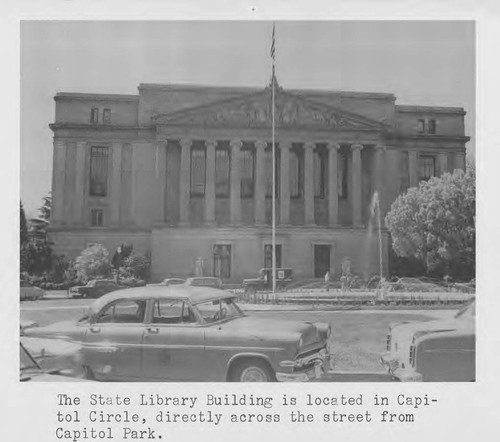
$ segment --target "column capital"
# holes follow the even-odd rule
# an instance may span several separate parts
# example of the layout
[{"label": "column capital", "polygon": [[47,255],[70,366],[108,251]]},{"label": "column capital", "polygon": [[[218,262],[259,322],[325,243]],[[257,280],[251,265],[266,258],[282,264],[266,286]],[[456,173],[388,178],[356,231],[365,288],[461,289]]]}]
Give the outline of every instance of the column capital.
[{"label": "column capital", "polygon": [[254,143],[255,147],[258,149],[265,149],[267,146],[267,141],[263,140],[256,140]]},{"label": "column capital", "polygon": [[292,142],[288,140],[283,140],[285,141],[280,141],[279,145],[279,149],[282,150],[290,150],[292,146]]},{"label": "column capital", "polygon": [[351,151],[359,150],[361,151],[364,147],[364,145],[359,143],[354,143],[356,144],[352,144],[350,148],[351,148]]},{"label": "column capital", "polygon": [[230,146],[237,149],[241,148],[243,144],[241,140],[239,139],[234,139],[230,141]]},{"label": "column capital", "polygon": [[305,150],[310,149],[314,149],[316,147],[316,143],[312,141],[308,141],[304,143],[303,146]]},{"label": "column capital", "polygon": [[327,149],[330,150],[340,150],[341,146],[339,143],[335,142],[327,142]]},{"label": "column capital", "polygon": [[179,142],[182,148],[190,148],[192,145],[192,139],[188,138],[181,138]]},{"label": "column capital", "polygon": [[378,145],[380,144],[376,145],[375,144],[374,148],[376,151],[385,152],[387,149],[385,145]]},{"label": "column capital", "polygon": [[205,140],[205,146],[208,147],[216,147],[218,143],[218,141],[214,139],[209,139]]}]

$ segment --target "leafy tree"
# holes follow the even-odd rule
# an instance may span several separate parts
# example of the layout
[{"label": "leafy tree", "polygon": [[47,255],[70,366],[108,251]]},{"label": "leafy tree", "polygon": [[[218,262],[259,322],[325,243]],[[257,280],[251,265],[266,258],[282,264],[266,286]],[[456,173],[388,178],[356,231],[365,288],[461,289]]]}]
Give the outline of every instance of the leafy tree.
[{"label": "leafy tree", "polygon": [[26,219],[25,213],[22,202],[20,202],[20,242],[21,246],[24,244],[28,242],[29,238],[28,231],[28,227]]},{"label": "leafy tree", "polygon": [[30,236],[34,238],[47,239],[47,229],[50,223],[51,208],[52,202],[52,198],[49,194],[43,198],[43,205],[39,209],[40,214],[38,217],[30,219]]},{"label": "leafy tree", "polygon": [[75,268],[78,278],[84,282],[86,282],[92,279],[109,277],[111,273],[112,268],[108,258],[109,254],[103,245],[99,244],[93,244],[84,250],[75,260]]},{"label": "leafy tree", "polygon": [[146,280],[149,275],[150,266],[151,262],[150,258],[148,254],[144,254],[132,252],[128,257],[124,259],[122,269],[125,275],[129,275],[139,279]]},{"label": "leafy tree", "polygon": [[48,242],[42,239],[36,238],[32,238],[21,246],[20,257],[20,266],[22,272],[27,272],[30,274],[34,274],[39,275],[50,270],[52,263],[52,250]]},{"label": "leafy tree", "polygon": [[439,178],[433,178],[426,182],[421,182],[418,187],[412,188],[395,200],[385,220],[392,237],[394,251],[398,256],[418,259],[428,272],[441,275],[449,275],[457,279],[467,279],[475,276],[475,174],[472,167],[465,173],[459,169],[452,174],[447,173]]}]

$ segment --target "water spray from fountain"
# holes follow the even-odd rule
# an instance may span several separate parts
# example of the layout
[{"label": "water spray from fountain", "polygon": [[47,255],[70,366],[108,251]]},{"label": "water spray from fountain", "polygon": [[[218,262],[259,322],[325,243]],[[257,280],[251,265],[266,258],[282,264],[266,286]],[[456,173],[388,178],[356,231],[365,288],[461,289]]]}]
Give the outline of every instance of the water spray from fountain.
[{"label": "water spray from fountain", "polygon": [[368,229],[368,235],[371,244],[372,233],[373,227],[373,220],[376,219],[377,225],[378,237],[379,259],[379,286],[382,290],[383,274],[383,257],[382,242],[381,219],[380,200],[378,191],[375,191],[373,194],[370,205],[370,215]]}]

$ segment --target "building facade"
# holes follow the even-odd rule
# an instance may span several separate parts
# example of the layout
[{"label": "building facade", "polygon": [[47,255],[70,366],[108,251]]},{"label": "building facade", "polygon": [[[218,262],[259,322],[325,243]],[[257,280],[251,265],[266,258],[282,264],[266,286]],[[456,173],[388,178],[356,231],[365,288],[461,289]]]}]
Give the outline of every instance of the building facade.
[{"label": "building facade", "polygon": [[[259,269],[271,265],[272,150],[271,133],[271,88],[258,89],[140,84],[137,95],[59,93],[55,96],[54,149],[52,194],[53,202],[50,234],[57,252],[76,257],[89,243],[102,243],[112,254],[120,244],[132,244],[135,251],[152,253],[152,280],[173,276],[186,277],[198,271],[234,282],[256,275]],[[322,277],[328,270],[335,278],[340,275],[343,263],[349,262],[351,271],[364,275],[378,274],[380,261],[377,235],[372,232],[377,212],[372,210],[373,194],[377,193],[382,219],[397,195],[420,181],[465,167],[464,109],[458,108],[396,105],[393,94],[278,89],[275,93],[276,254],[278,267],[291,267],[298,278]],[[388,269],[389,237],[383,230],[382,265],[385,274]]]}]

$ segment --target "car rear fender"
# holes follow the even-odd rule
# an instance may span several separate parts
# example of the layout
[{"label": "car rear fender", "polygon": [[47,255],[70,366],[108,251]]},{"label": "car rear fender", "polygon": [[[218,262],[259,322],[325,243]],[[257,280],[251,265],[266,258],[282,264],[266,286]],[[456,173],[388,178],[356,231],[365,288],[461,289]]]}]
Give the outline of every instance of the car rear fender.
[{"label": "car rear fender", "polygon": [[231,371],[235,365],[243,360],[248,359],[257,359],[262,361],[266,363],[271,368],[274,373],[276,370],[271,361],[267,355],[261,353],[251,352],[246,352],[244,353],[239,353],[231,357],[227,364],[226,376],[226,380],[229,380]]}]

